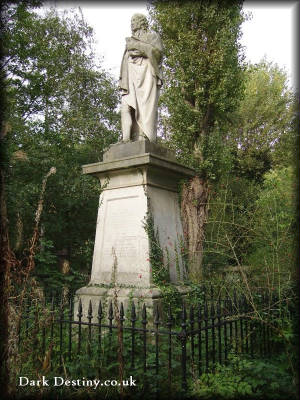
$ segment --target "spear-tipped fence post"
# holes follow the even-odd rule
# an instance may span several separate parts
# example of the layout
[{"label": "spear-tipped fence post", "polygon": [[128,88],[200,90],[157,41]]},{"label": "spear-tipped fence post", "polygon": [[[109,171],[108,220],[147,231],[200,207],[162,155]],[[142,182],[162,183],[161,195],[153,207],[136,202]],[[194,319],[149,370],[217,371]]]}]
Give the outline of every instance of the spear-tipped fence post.
[{"label": "spear-tipped fence post", "polygon": [[182,309],[182,315],[181,332],[179,333],[179,337],[181,342],[181,346],[182,350],[181,355],[182,377],[182,388],[185,393],[187,389],[187,381],[186,364],[187,360],[186,359],[186,348],[187,334],[186,330],[187,324],[186,322],[187,318],[185,305],[183,302]]},{"label": "spear-tipped fence post", "polygon": [[211,303],[210,312],[211,325],[212,347],[212,368],[214,372],[215,366],[215,353],[216,349],[215,342],[215,311],[214,304],[213,302]]},{"label": "spear-tipped fence post", "polygon": [[217,319],[218,327],[217,325],[218,335],[218,360],[221,365],[222,361],[222,348],[221,331],[221,304],[220,299],[218,299],[217,306]]},{"label": "spear-tipped fence post", "polygon": [[228,357],[228,342],[227,327],[228,323],[227,322],[227,318],[229,314],[229,299],[227,296],[224,301],[223,319],[224,327],[224,360],[226,364]]},{"label": "spear-tipped fence post", "polygon": [[193,371],[194,369],[194,334],[194,321],[195,323],[194,316],[194,308],[191,304],[190,309],[189,318],[191,334],[191,352],[192,366]]},{"label": "spear-tipped fence post", "polygon": [[159,311],[158,306],[158,304],[156,304],[154,315],[155,334],[155,366],[156,376],[158,375],[159,363],[159,342],[158,333],[160,321]]},{"label": "spear-tipped fence post", "polygon": [[233,313],[233,307],[232,298],[229,298],[228,303],[228,309],[230,318],[229,325],[229,332],[230,342],[230,346],[233,347],[233,323],[232,319]]},{"label": "spear-tipped fence post", "polygon": [[136,311],[134,302],[132,302],[131,313],[131,368],[134,369],[135,367],[134,351],[135,345],[135,324],[137,319],[136,316]]},{"label": "spear-tipped fence post", "polygon": [[147,330],[147,315],[145,303],[143,304],[142,313],[142,317],[143,335],[143,365],[144,373],[146,373],[147,367],[147,360],[146,362],[147,354],[146,336]]},{"label": "spear-tipped fence post", "polygon": [[98,370],[99,378],[101,375],[101,367],[100,367],[102,344],[102,325],[103,313],[101,300],[99,300],[98,313],[97,317],[98,321],[98,365],[99,365]]},{"label": "spear-tipped fence post", "polygon": [[208,340],[208,309],[207,300],[205,297],[204,310],[204,316],[205,334],[205,358],[206,368],[206,372],[208,372],[209,366],[209,359]]},{"label": "spear-tipped fence post", "polygon": [[109,326],[109,344],[108,359],[111,352],[112,340],[112,320],[114,319],[113,312],[113,308],[112,301],[110,301],[109,306],[108,314]]},{"label": "spear-tipped fence post", "polygon": [[121,387],[120,388],[121,392],[120,393],[122,397],[123,395],[123,388],[124,368],[123,347],[123,326],[125,318],[124,317],[124,309],[123,302],[121,302],[120,307],[119,315],[118,328],[118,341],[119,347],[118,345],[119,371],[119,375]]},{"label": "spear-tipped fence post", "polygon": [[123,324],[125,319],[124,314],[125,316],[123,302],[121,302],[120,307],[120,321],[122,328],[123,326]]},{"label": "spear-tipped fence post", "polygon": [[80,297],[79,301],[78,310],[78,315],[77,313],[78,319],[78,348],[77,353],[80,354],[81,348],[81,327],[82,323],[81,322],[83,314],[82,311],[82,302]]},{"label": "spear-tipped fence post", "polygon": [[169,304],[167,320],[166,324],[168,329],[168,375],[169,389],[169,393],[171,390],[171,386],[172,366],[172,329],[173,319],[171,307],[171,304]]},{"label": "spear-tipped fence post", "polygon": [[239,304],[240,320],[240,335],[241,341],[240,339],[241,345],[241,351],[243,354],[244,350],[244,315],[245,311],[243,306],[244,306],[243,300],[242,296],[239,300]]},{"label": "spear-tipped fence post", "polygon": [[89,302],[88,313],[87,317],[88,321],[88,339],[87,348],[87,352],[90,357],[91,354],[91,337],[92,337],[91,333],[92,329],[92,324],[91,326],[93,316],[92,303],[90,298]]},{"label": "spear-tipped fence post", "polygon": [[202,307],[200,303],[198,306],[198,316],[197,314],[198,320],[198,373],[199,377],[201,376],[202,372],[202,331],[201,333],[202,325]]},{"label": "spear-tipped fence post", "polygon": [[[238,330],[238,321],[236,317],[235,316],[234,322],[235,340],[235,351],[237,355],[239,348]],[[236,289],[234,289],[233,296],[233,300],[234,312],[237,313],[239,312],[238,307],[237,297],[236,293]]]},{"label": "spear-tipped fence post", "polygon": [[63,342],[63,328],[64,312],[64,308],[63,298],[61,298],[61,301],[59,311],[59,361],[60,369],[62,369],[62,364],[63,364],[62,360],[62,356],[63,348],[62,350]]},{"label": "spear-tipped fence post", "polygon": [[245,350],[248,355],[249,352],[249,336],[248,321],[249,317],[248,315],[249,309],[247,300],[245,294],[243,297],[243,305],[245,316],[244,324],[245,332]]}]

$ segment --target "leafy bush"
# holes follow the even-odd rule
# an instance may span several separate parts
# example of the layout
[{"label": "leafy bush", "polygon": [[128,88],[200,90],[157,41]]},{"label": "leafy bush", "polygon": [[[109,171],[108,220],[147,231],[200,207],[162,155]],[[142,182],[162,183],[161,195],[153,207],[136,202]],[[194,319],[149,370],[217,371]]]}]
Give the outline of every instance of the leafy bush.
[{"label": "leafy bush", "polygon": [[197,380],[192,385],[192,394],[202,399],[228,399],[232,400],[236,399],[240,400],[245,399],[254,399],[258,400],[263,399],[289,399],[291,400],[296,399],[296,385],[287,367],[287,360],[282,357],[278,359],[268,360],[257,360],[243,359],[232,355],[228,365],[224,366],[218,365],[214,373],[205,373]]},{"label": "leafy bush", "polygon": [[259,270],[268,273],[272,276],[271,283],[272,287],[277,286],[279,291],[290,282],[291,276],[295,262],[294,245],[294,241],[296,229],[295,212],[295,195],[293,187],[294,175],[294,171],[290,167],[271,171],[265,175],[263,187],[256,202],[256,209],[253,215],[253,230],[254,230],[252,250],[247,258],[248,264]]}]

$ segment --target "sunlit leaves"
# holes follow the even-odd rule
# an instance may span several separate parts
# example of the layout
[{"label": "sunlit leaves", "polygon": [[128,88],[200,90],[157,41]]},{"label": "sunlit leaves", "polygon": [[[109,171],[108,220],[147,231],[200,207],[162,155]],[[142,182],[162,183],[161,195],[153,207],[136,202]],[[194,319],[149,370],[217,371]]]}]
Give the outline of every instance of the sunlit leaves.
[{"label": "sunlit leaves", "polygon": [[52,166],[56,167],[57,173],[48,181],[42,220],[44,239],[54,242],[54,251],[66,248],[76,267],[86,266],[86,261],[81,262],[79,252],[85,242],[93,240],[99,192],[99,186],[96,180],[82,175],[81,165],[100,160],[103,152],[109,145],[117,140],[119,132],[119,116],[116,109],[119,100],[116,85],[111,76],[98,66],[94,54],[92,29],[88,26],[81,16],[74,12],[59,15],[53,10],[42,16],[33,12],[33,10],[20,5],[8,7],[6,11],[8,18],[5,34],[7,99],[9,106],[6,118],[11,127],[9,138],[9,153],[13,155],[22,149],[24,161],[12,156],[8,167],[8,186],[9,214],[11,225],[12,246],[14,246],[16,234],[14,227],[17,213],[23,222],[24,229],[22,233],[25,239],[30,235],[37,201],[43,176]]},{"label": "sunlit leaves", "polygon": [[274,165],[289,165],[293,159],[293,144],[295,147],[296,127],[296,119],[297,115],[295,107],[295,96],[289,88],[287,76],[286,72],[277,66],[264,60],[259,63],[254,65],[249,65],[245,73],[245,84],[244,97],[235,113],[232,116],[232,124],[228,132],[228,145],[232,145],[236,154],[236,161],[239,174],[258,181],[262,179],[263,174],[267,171]]},{"label": "sunlit leaves", "polygon": [[[242,69],[243,53],[239,42],[240,34],[240,26],[243,20],[240,3],[229,4],[224,2],[205,2],[153,1],[150,12],[153,19],[154,26],[161,34],[165,49],[164,73],[165,81],[161,103],[169,112],[162,122],[165,136],[176,150],[181,161],[194,167],[203,175],[210,177],[216,176],[214,160],[209,157],[212,142],[222,140],[226,133],[227,124],[231,113],[237,108],[242,92]],[[196,156],[195,151],[196,146],[202,153],[200,158]]]}]

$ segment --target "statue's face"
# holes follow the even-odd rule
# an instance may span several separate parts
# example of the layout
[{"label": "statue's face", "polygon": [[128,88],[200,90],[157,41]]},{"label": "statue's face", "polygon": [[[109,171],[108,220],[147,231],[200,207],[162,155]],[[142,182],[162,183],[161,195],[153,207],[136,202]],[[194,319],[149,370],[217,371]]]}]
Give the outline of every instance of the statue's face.
[{"label": "statue's face", "polygon": [[144,22],[143,19],[139,16],[133,16],[131,20],[131,28],[132,32],[134,32],[140,29],[145,24],[146,20]]},{"label": "statue's face", "polygon": [[137,17],[134,16],[131,20],[131,28],[132,32],[134,32],[140,28],[140,19],[141,18]]}]

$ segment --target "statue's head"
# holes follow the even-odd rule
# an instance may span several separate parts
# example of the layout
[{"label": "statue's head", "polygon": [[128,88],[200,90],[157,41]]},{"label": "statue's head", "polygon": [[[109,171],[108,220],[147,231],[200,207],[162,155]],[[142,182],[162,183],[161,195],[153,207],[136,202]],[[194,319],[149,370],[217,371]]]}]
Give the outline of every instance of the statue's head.
[{"label": "statue's head", "polygon": [[146,16],[143,14],[137,13],[133,15],[131,19],[131,28],[132,32],[134,32],[140,29],[147,30],[148,26],[148,22]]}]

